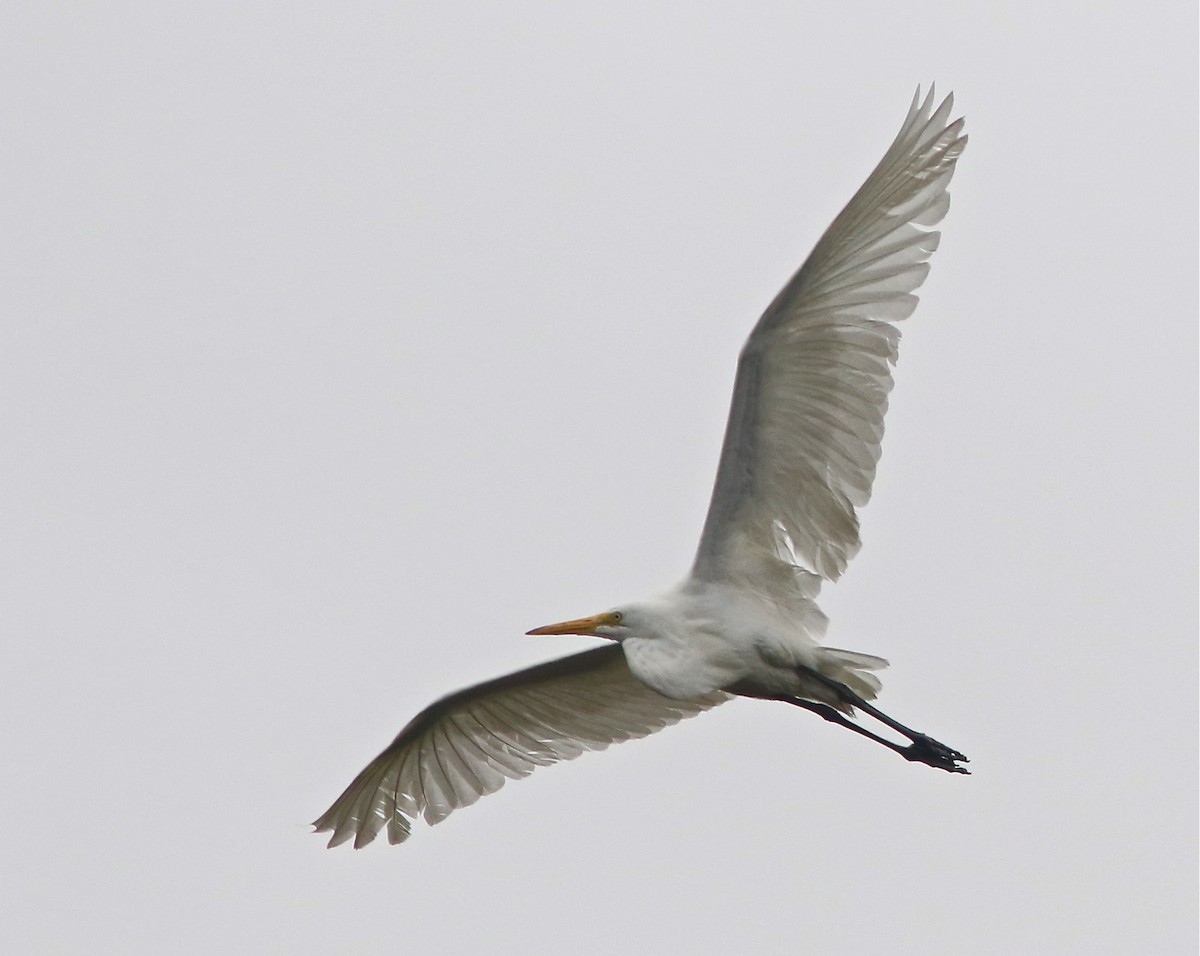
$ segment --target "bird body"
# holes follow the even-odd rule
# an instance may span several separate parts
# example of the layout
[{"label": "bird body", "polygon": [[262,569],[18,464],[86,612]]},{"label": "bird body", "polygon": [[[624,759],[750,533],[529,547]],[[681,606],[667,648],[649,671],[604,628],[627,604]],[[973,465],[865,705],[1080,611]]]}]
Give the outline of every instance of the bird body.
[{"label": "bird body", "polygon": [[[742,350],[713,495],[691,572],[682,582],[652,598],[528,632],[537,635],[586,634],[612,642],[458,691],[422,710],[313,825],[331,834],[330,847],[351,840],[360,848],[385,830],[390,843],[406,840],[417,815],[432,824],[533,769],[660,729],[738,696],[785,701],[866,737],[913,761],[961,774],[964,755],[892,719],[870,704],[882,688],[874,673],[888,663],[879,657],[821,645],[827,621],[815,602],[823,580],[836,580],[860,546],[857,510],[870,500],[899,338],[895,323],[911,315],[940,235],[932,230],[948,209],[947,186],[966,141],[962,119],[950,123],[951,96],[935,108],[933,89],[922,100],[919,89],[900,132],[884,157],[763,315]],[[851,719],[861,712],[908,739],[903,745]]]},{"label": "bird body", "polygon": [[590,632],[620,641],[633,676],[666,697],[685,701],[737,685],[741,694],[765,697],[794,695],[842,706],[826,687],[807,676],[814,671],[852,686],[867,699],[873,698],[881,685],[868,671],[886,666],[884,659],[825,647],[818,643],[827,621],[813,601],[803,598],[802,616],[778,607],[768,596],[723,582],[707,583],[690,578],[652,600],[621,606],[621,627]]}]

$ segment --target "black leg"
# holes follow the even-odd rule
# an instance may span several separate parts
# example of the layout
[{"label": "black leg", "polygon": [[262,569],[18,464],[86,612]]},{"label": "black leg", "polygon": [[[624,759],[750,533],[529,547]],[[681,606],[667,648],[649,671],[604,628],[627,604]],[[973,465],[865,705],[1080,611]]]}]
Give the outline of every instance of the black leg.
[{"label": "black leg", "polygon": [[969,770],[958,765],[958,761],[969,762],[966,757],[925,735],[910,731],[912,744],[903,746],[874,733],[851,720],[829,705],[795,697],[782,697],[781,700],[814,713],[826,720],[847,728],[892,750],[910,761],[923,763],[948,772],[969,774]]},{"label": "black leg", "polygon": [[829,705],[800,698],[785,697],[781,699],[786,702],[814,713],[826,720],[848,729],[895,751],[902,754],[908,749],[901,745],[876,734],[854,722]]},{"label": "black leg", "polygon": [[[857,708],[906,737],[912,743],[907,747],[903,747],[868,731],[844,717],[832,707],[797,698],[784,698],[788,702],[816,713],[825,719],[842,725],[889,747],[911,761],[921,762],[948,772],[969,773],[966,768],[959,766],[960,762],[969,762],[968,758],[959,752],[922,733],[914,731],[900,723],[873,706],[848,687],[839,682],[813,671],[805,669],[804,673],[828,687],[845,703]],[[825,710],[837,716],[829,716]]]}]

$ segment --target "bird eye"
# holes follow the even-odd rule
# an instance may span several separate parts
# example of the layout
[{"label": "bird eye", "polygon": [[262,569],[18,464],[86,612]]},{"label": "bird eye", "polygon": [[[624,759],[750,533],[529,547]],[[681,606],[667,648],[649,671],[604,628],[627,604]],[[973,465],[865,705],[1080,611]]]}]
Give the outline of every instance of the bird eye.
[{"label": "bird eye", "polygon": [[611,619],[614,624],[619,624],[622,622],[623,616],[621,612],[612,612]]}]

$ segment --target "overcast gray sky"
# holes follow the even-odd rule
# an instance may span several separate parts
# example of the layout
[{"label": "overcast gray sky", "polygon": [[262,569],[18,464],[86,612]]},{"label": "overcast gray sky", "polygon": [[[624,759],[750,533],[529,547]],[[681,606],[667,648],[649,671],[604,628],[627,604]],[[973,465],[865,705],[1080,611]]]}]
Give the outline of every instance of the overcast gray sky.
[{"label": "overcast gray sky", "polygon": [[[4,947],[7,952],[1102,954],[1194,952],[1196,943],[1196,5],[1122,3],[393,3],[8,4],[0,15],[3,194],[0,302],[0,582]],[[667,585],[687,570],[711,485],[738,349],[754,320],[891,142],[918,82],[954,90],[971,134],[919,310],[906,326],[875,498],[863,516],[865,547],[841,583],[824,591],[832,644],[890,657],[882,706],[971,756],[971,778],[915,766],[794,709],[743,700],[647,739],[537,773],[397,847],[330,851],[306,827],[416,710],[447,690],[586,645],[586,638],[524,638],[528,627],[600,610]]]}]

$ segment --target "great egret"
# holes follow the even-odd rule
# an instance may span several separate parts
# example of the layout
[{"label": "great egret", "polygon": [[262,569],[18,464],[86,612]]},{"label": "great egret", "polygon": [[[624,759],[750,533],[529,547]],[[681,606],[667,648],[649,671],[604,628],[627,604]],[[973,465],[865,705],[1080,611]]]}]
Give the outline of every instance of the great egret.
[{"label": "great egret", "polygon": [[[879,657],[819,645],[827,620],[814,602],[823,579],[837,580],[860,545],[856,509],[868,503],[876,467],[899,335],[894,323],[911,315],[940,234],[932,230],[949,208],[948,184],[966,142],[962,119],[949,123],[952,95],[935,108],[933,87],[922,102],[919,88],[894,144],[757,323],[742,351],[714,492],[691,573],[665,594],[583,618],[535,629],[530,634],[581,634],[606,638],[610,643],[467,688],[443,698],[419,713],[313,825],[332,834],[329,847],[351,840],[362,848],[385,827],[390,844],[406,840],[418,815],[431,824],[541,766],[648,734],[738,696],[784,700],[878,742],[908,759],[963,774],[964,755],[891,719],[868,703],[882,687],[873,673],[888,663]],[[850,720],[859,709],[908,739],[902,746]]]}]

